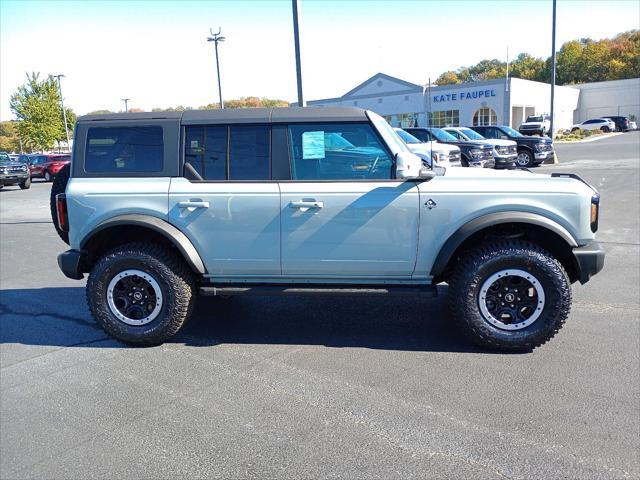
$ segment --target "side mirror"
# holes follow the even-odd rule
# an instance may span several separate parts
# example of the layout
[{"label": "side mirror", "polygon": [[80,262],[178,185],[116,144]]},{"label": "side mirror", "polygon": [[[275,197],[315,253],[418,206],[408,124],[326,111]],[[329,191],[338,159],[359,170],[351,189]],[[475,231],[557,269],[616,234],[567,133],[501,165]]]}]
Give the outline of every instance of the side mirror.
[{"label": "side mirror", "polygon": [[409,152],[401,152],[396,155],[396,177],[400,179],[432,178],[436,174],[431,170],[424,167],[421,158],[414,154]]}]

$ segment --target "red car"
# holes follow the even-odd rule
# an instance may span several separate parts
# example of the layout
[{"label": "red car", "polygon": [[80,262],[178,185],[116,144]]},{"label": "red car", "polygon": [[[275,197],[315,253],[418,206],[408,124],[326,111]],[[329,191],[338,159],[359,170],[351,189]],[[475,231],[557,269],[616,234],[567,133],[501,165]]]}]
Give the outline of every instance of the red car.
[{"label": "red car", "polygon": [[36,154],[34,155],[30,155],[28,159],[30,171],[32,178],[44,178],[47,182],[51,181],[60,170],[61,168],[70,163],[70,154]]}]

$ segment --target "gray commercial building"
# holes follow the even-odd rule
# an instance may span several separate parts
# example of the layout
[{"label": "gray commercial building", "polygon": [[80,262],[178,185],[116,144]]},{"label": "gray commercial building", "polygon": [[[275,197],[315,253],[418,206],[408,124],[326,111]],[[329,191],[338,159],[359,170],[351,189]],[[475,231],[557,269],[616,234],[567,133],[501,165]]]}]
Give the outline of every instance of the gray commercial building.
[{"label": "gray commercial building", "polygon": [[[379,72],[340,97],[308,101],[308,106],[355,106],[374,111],[385,117],[391,125],[401,127],[430,125],[439,127],[450,126],[485,125],[505,124],[517,129],[528,115],[550,113],[550,85],[518,78],[500,79],[451,85],[426,87],[384,74]],[[637,119],[640,115],[640,78],[567,86],[556,86],[555,99],[555,129],[566,129],[587,119],[607,115],[624,115]]]}]

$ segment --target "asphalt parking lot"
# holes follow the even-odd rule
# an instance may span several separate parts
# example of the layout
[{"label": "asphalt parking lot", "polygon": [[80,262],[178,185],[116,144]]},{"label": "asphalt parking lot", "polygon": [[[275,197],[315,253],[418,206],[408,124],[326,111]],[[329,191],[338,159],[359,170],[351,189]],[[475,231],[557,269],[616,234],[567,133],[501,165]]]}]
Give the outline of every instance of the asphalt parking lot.
[{"label": "asphalt parking lot", "polygon": [[260,478],[640,478],[640,228],[640,132],[633,132],[589,143],[556,146],[561,164],[540,167],[539,172],[564,171],[577,173],[601,190],[602,204],[599,238],[607,250],[606,268],[587,285],[574,285],[574,305],[567,325],[553,341],[529,354],[506,355],[481,351],[468,344],[448,325],[444,293],[435,299],[259,298],[201,299],[191,323],[172,341],[157,348],[133,349],[110,339],[93,324],[84,300],[84,283],[66,279],[57,268],[55,255],[66,248],[50,225],[48,206],[49,183],[35,182],[29,192],[6,186],[0,194],[0,478],[164,478],[187,477]]}]

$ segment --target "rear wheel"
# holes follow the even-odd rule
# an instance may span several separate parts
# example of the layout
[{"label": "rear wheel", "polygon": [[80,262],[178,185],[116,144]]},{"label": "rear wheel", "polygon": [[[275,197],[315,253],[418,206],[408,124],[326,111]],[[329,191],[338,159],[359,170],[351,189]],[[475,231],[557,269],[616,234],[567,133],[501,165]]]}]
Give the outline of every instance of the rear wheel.
[{"label": "rear wheel", "polygon": [[449,287],[449,305],[454,318],[465,334],[475,343],[482,347],[510,351],[529,351],[547,342],[562,328],[570,311],[571,299],[571,290],[569,278],[562,265],[545,250],[529,242],[518,240],[505,240],[488,243],[468,253],[456,268]]},{"label": "rear wheel", "polygon": [[520,150],[516,159],[516,163],[518,167],[532,167],[534,163],[534,159],[533,155],[530,151],[526,150]]},{"label": "rear wheel", "polygon": [[575,133],[579,131],[581,129],[577,128],[572,128],[571,131],[573,133]]},{"label": "rear wheel", "polygon": [[61,230],[58,223],[57,212],[56,197],[59,193],[63,193],[66,191],[66,187],[69,180],[70,172],[70,163],[61,169],[56,176],[52,184],[50,196],[50,211],[53,224],[59,236],[65,243],[69,244],[68,232]]},{"label": "rear wheel", "polygon": [[177,333],[191,315],[195,297],[195,284],[193,275],[183,260],[173,251],[161,245],[149,243],[132,243],[115,248],[102,257],[92,268],[86,287],[87,301],[92,314],[97,323],[108,333],[122,342],[133,345],[156,345],[165,341]]},{"label": "rear wheel", "polygon": [[31,178],[29,175],[29,177],[19,184],[20,188],[24,190],[25,189],[29,189],[31,185]]}]

